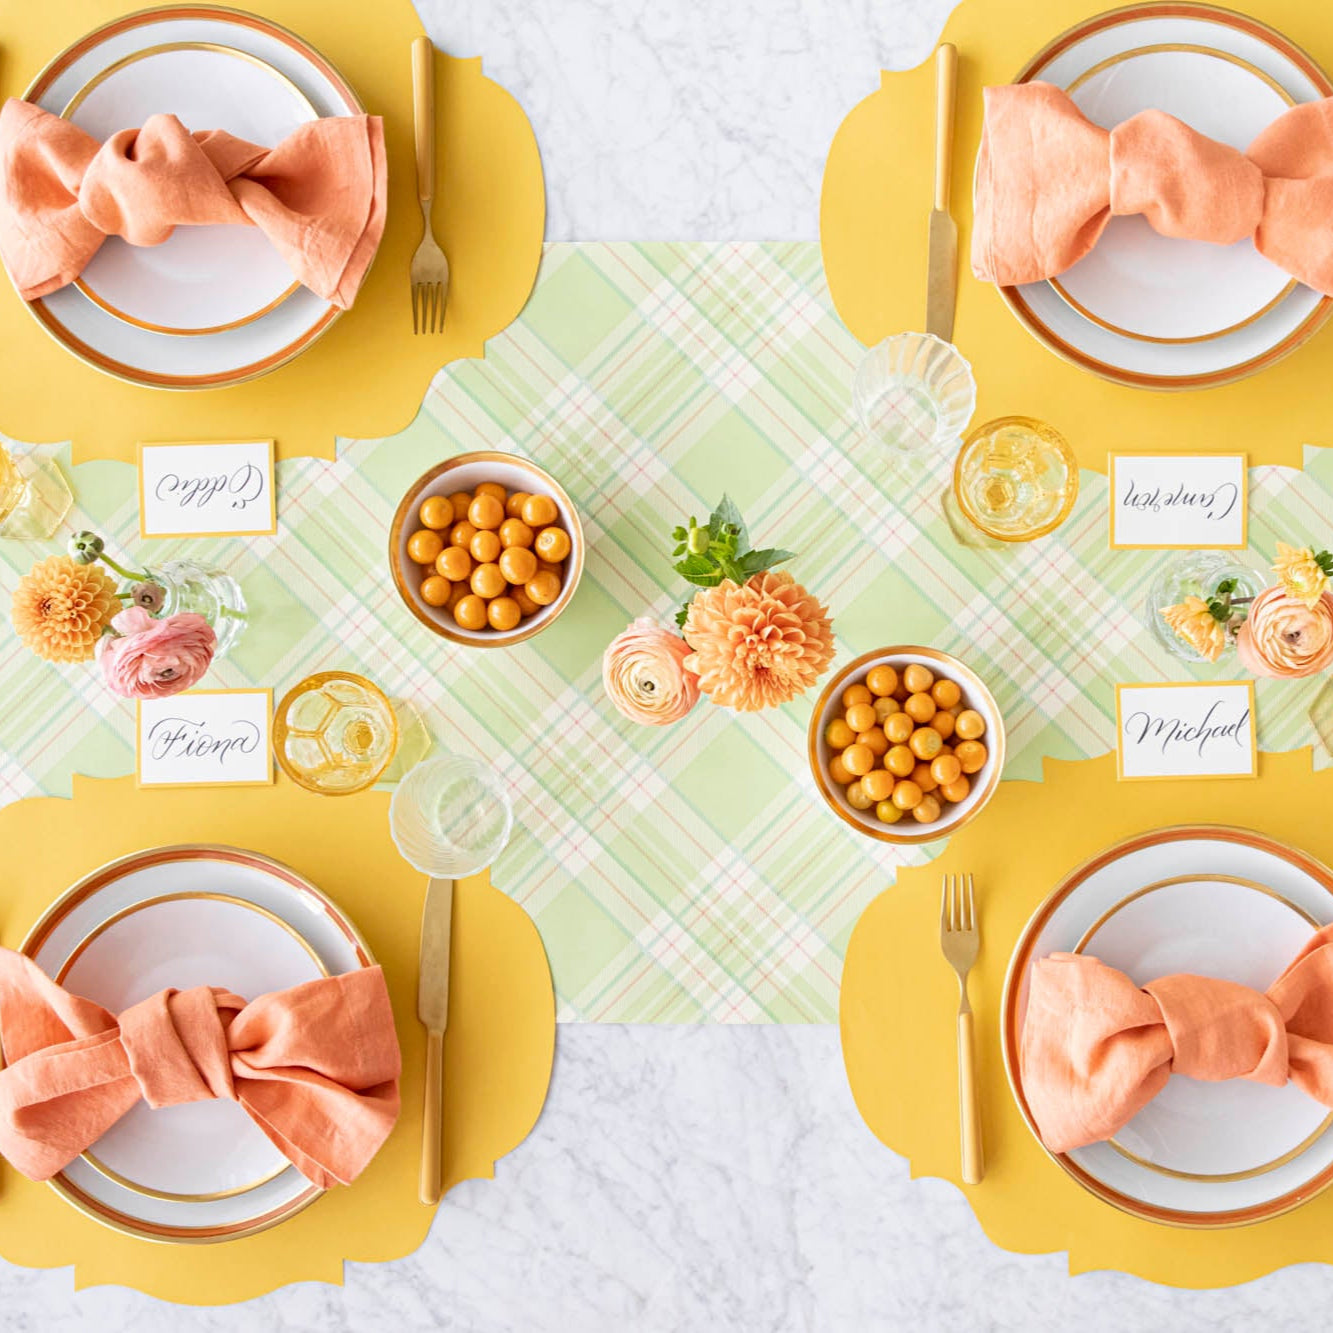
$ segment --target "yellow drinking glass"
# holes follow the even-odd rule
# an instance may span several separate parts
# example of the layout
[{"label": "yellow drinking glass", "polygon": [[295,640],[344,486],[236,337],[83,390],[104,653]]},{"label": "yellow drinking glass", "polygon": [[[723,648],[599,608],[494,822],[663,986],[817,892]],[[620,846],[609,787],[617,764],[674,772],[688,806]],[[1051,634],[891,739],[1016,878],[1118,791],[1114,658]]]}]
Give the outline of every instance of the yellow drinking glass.
[{"label": "yellow drinking glass", "polygon": [[955,465],[953,490],[959,509],[970,524],[987,537],[1004,542],[1023,542],[1042,537],[1055,530],[1071,513],[1080,487],[1078,463],[1066,440],[1052,427],[1030,417],[1014,416],[989,421],[970,433],[959,451]]},{"label": "yellow drinking glass", "polygon": [[0,442],[0,538],[25,541],[48,540],[58,529],[73,505],[73,497],[64,475],[53,459],[28,457],[19,462]]},{"label": "yellow drinking glass", "polygon": [[[276,709],[273,727],[274,754],[283,771],[304,789],[323,795],[353,794],[384,780],[399,748],[403,729],[393,702],[370,680],[351,672],[327,671],[310,676],[290,689]],[[409,723],[425,731],[418,718]]]}]

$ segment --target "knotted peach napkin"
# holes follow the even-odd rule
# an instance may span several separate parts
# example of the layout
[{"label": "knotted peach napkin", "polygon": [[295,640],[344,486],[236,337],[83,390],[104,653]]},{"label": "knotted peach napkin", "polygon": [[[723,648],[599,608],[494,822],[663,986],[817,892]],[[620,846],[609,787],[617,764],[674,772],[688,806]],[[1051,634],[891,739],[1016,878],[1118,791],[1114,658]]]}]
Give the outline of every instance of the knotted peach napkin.
[{"label": "knotted peach napkin", "polygon": [[373,116],[327,117],[303,124],[270,150],[217,130],[190,133],[173,115],[153,115],[142,128],[119,131],[102,145],[73,124],[29,103],[10,98],[0,110],[0,255],[20,295],[28,301],[61,288],[77,277],[110,234],[139,246],[159,245],[181,224],[239,224],[260,226],[299,280],[323,298],[344,309],[352,303],[379,244],[385,222],[386,166],[382,120]]},{"label": "knotted peach napkin", "polygon": [[1243,152],[1205,137],[1166,113],[1147,109],[1108,131],[1089,122],[1065,92],[1045,82],[986,88],[984,122],[976,175],[972,263],[976,277],[1007,286],[1055,277],[1091,251],[1112,215],[1141,214],[1162,235],[1230,244],[1251,236],[1258,250],[1293,277],[1327,296],[1333,289],[1333,99],[1299,105],[1281,115]]},{"label": "knotted peach napkin", "polygon": [[1192,975],[1172,975],[1139,988],[1123,973],[1089,956],[1056,952],[1032,966],[1020,1054],[1022,1090],[1043,1141],[1052,1152],[1063,1152],[1111,1137],[1159,1092],[1173,1072],[1208,1081],[1242,1078],[1281,1087],[1290,1079],[1317,1101],[1333,1108],[1333,924],[1319,930],[1265,994],[1233,982]]},{"label": "knotted peach napkin", "polygon": [[117,1019],[99,1005],[63,990],[26,956],[0,948],[0,1033],[6,1066],[0,1073],[0,1152],[26,1176],[47,1180],[90,1146],[141,1098],[154,1108],[216,1098],[237,1100],[273,1144],[311,1181],[322,1188],[352,1181],[372,1158],[393,1127],[399,1111],[400,1054],[382,969],[373,967],[310,982],[248,1002],[216,987],[163,991],[125,1010]]}]

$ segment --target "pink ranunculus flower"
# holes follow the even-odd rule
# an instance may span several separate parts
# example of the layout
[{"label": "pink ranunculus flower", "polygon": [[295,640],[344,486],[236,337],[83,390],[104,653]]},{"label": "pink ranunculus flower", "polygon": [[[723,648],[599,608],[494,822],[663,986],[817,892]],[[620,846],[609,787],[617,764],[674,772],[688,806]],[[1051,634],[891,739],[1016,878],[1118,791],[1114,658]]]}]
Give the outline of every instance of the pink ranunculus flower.
[{"label": "pink ranunculus flower", "polygon": [[642,725],[667,725],[684,717],[699,700],[698,676],[684,667],[684,660],[692,651],[680,636],[647,618],[639,618],[611,642],[603,656],[603,684],[608,697],[623,715]]},{"label": "pink ranunculus flower", "polygon": [[1292,596],[1280,583],[1261,592],[1251,604],[1248,616],[1237,632],[1237,654],[1242,665],[1253,674],[1268,678],[1291,679],[1307,677],[1333,667],[1333,594],[1324,592],[1312,606]]},{"label": "pink ranunculus flower", "polygon": [[204,676],[213,658],[217,642],[214,630],[202,616],[187,612],[156,620],[140,607],[130,607],[114,617],[111,624],[118,637],[102,639],[98,659],[106,683],[113,692],[127,698],[165,698],[190,688]]}]

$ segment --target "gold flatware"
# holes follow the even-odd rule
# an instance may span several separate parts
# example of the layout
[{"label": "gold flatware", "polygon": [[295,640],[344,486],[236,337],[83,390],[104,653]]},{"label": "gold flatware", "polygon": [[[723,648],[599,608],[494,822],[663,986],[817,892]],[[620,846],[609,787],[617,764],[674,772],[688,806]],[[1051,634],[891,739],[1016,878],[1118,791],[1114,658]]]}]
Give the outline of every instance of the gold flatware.
[{"label": "gold flatware", "polygon": [[448,293],[449,271],[447,258],[434,237],[431,216],[435,183],[435,153],[434,50],[429,38],[422,36],[413,40],[412,55],[416,167],[419,199],[423,218],[423,237],[411,261],[410,277],[414,333],[443,332]]},{"label": "gold flatware", "polygon": [[928,276],[926,332],[952,343],[957,289],[957,226],[949,211],[953,147],[957,50],[952,44],[944,43],[938,49],[936,59],[937,88],[934,202],[929,221]]},{"label": "gold flatware", "polygon": [[958,1020],[959,1097],[962,1177],[965,1183],[976,1184],[983,1180],[984,1170],[980,1116],[975,1075],[973,1017],[967,990],[968,974],[978,955],[980,942],[972,875],[947,875],[943,877],[941,912],[941,947],[946,960],[957,973],[960,989]]},{"label": "gold flatware", "polygon": [[418,1015],[427,1032],[420,1198],[424,1204],[437,1205],[442,1195],[443,1042],[448,1016],[451,930],[454,880],[432,878],[428,885],[423,914],[420,949]]}]

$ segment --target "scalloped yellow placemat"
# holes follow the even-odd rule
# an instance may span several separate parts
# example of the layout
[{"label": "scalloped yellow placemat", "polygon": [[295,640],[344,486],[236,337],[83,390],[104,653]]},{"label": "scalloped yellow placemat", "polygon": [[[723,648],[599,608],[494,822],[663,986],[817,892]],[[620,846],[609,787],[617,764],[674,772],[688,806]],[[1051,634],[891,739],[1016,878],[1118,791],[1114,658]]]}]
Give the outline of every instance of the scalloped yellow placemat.
[{"label": "scalloped yellow placemat", "polygon": [[[414,418],[433,373],[454,358],[482,356],[485,340],[502,330],[523,308],[539,267],[545,221],[544,180],[536,142],[524,111],[506,91],[483,75],[480,58],[454,59],[436,52],[437,166],[436,230],[450,260],[451,280],[445,334],[413,337],[407,266],[422,232],[415,183],[409,43],[424,30],[409,0],[378,0],[371,8],[314,0],[265,0],[252,8],[298,33],[343,72],[369,112],[384,116],[389,175],[388,217],[383,242],[354,307],[292,363],[248,383],[215,390],[172,391],[129,385],[84,364],[43,331],[5,277],[0,277],[0,362],[5,370],[0,432],[30,442],[72,441],[75,462],[97,457],[136,461],[138,441],[274,437],[279,456],[312,455],[333,458],[336,436],[379,437],[398,432]],[[82,0],[77,4],[32,3],[8,7],[0,54],[0,96],[19,96],[45,63],[81,35],[125,12],[124,0]]]},{"label": "scalloped yellow placemat", "polygon": [[[1244,449],[1252,462],[1300,466],[1303,444],[1333,444],[1325,383],[1333,355],[1333,320],[1291,356],[1259,374],[1227,386],[1184,392],[1138,390],[1111,384],[1064,361],[1036,341],[1009,311],[995,288],[970,276],[971,178],[981,130],[981,91],[984,85],[1010,82],[1032,55],[1073,24],[1113,6],[1103,0],[965,0],[949,19],[942,38],[959,49],[958,97],[951,208],[959,226],[959,280],[955,342],[973,365],[979,387],[975,423],[1017,412],[1046,420],[1066,435],[1084,467],[1105,471],[1108,451]],[[933,60],[912,70],[883,73],[880,89],[853,108],[836,133],[825,168],[821,205],[821,242],[829,286],[839,314],[859,340],[869,344],[898,331],[921,328],[925,317],[927,220],[932,199],[935,97]],[[1278,29],[1333,72],[1333,6],[1302,0],[1247,0],[1244,11]]]},{"label": "scalloped yellow placemat", "polygon": [[1333,770],[1313,773],[1309,750],[1262,755],[1257,781],[1117,783],[1114,755],[1080,762],[1047,762],[1042,783],[1005,782],[983,817],[955,835],[938,861],[899,871],[897,883],[868,906],[850,937],[842,981],[840,1024],[846,1070],[858,1108],[877,1138],[910,1160],[913,1176],[936,1176],[960,1185],[956,1042],[957,981],[938,949],[941,873],[970,871],[976,876],[983,946],[970,982],[976,1029],[986,1166],[985,1181],[964,1191],[989,1239],[1009,1250],[1031,1253],[1068,1250],[1071,1273],[1110,1267],[1171,1285],[1199,1288],[1241,1283],[1292,1263],[1333,1260],[1333,1189],[1279,1219],[1225,1231],[1191,1231],[1140,1221],[1097,1200],[1047,1157],[1024,1123],[1007,1083],[1000,1046],[1001,994],[1009,958],[1030,915],[1068,871],[1111,843],[1151,828],[1194,822],[1251,826],[1333,864]]},{"label": "scalloped yellow placemat", "polygon": [[[355,922],[388,978],[404,1061],[401,1120],[376,1158],[352,1186],[335,1188],[292,1219],[252,1237],[211,1245],[161,1244],[121,1235],[81,1214],[45,1185],[31,1182],[0,1162],[0,1256],[31,1267],[74,1266],[76,1288],[115,1282],[167,1300],[197,1304],[240,1301],[296,1281],[342,1282],[343,1260],[376,1261],[403,1257],[422,1243],[436,1211],[418,1202],[425,1038],[416,1016],[418,939],[426,880],[398,857],[388,833],[388,793],[373,791],[334,799],[307,794],[280,774],[274,787],[139,791],[133,778],[96,780],[75,776],[73,800],[35,797],[0,809],[0,845],[5,851],[0,940],[15,948],[39,914],[69,885],[101,864],[147,846],[194,842],[223,843],[256,850],[290,865],[325,891]],[[544,948],[530,917],[482,874],[457,884],[452,950],[450,1021],[446,1036],[444,1164],[447,1188],[467,1178],[492,1178],[496,1160],[517,1146],[534,1126],[546,1095],[554,1049],[554,998]]]}]

